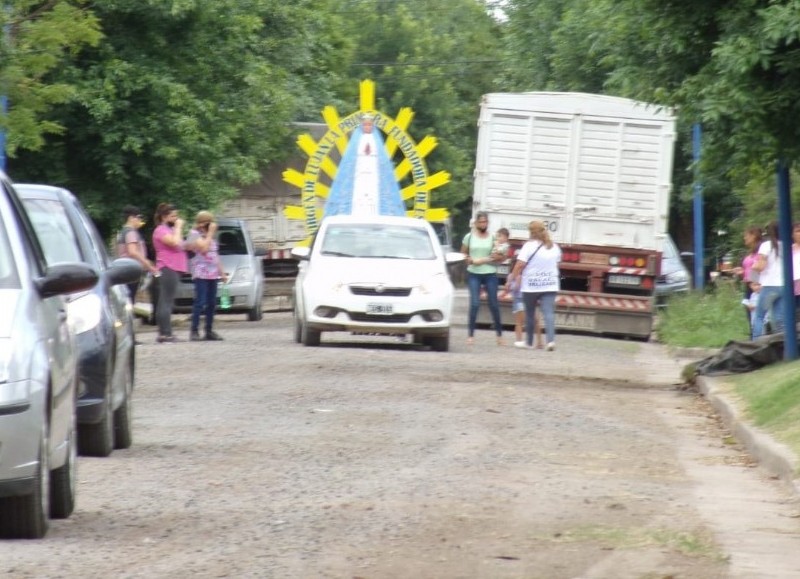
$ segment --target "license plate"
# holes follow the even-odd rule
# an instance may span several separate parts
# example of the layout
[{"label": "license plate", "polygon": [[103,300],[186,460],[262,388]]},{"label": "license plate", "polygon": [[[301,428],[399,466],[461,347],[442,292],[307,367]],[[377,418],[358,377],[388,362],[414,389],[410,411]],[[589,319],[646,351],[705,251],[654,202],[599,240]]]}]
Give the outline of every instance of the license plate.
[{"label": "license plate", "polygon": [[613,274],[609,276],[609,283],[611,284],[631,286],[637,286],[641,285],[641,277],[637,276],[629,275],[623,275]]},{"label": "license plate", "polygon": [[393,305],[391,304],[369,303],[366,307],[366,313],[373,315],[393,315]]},{"label": "license plate", "polygon": [[497,266],[497,273],[501,275],[506,275],[509,273],[510,267],[509,265],[505,264],[501,264]]}]

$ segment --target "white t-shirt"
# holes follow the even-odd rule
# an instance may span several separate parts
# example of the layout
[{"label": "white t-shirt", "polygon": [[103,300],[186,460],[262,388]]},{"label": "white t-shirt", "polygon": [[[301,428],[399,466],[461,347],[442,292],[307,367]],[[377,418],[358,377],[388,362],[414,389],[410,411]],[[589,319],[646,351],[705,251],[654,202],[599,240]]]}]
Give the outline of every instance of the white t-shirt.
[{"label": "white t-shirt", "polygon": [[770,240],[762,242],[758,251],[759,255],[765,255],[767,263],[765,268],[760,272],[759,283],[763,286],[779,287],[783,286],[783,270],[782,259],[783,245],[780,241],[777,243],[779,251],[778,256],[772,249],[772,244]]},{"label": "white t-shirt", "polygon": [[521,274],[522,284],[521,288],[524,293],[545,292],[557,292],[560,288],[560,276],[558,265],[561,259],[561,249],[555,242],[551,248],[544,247],[540,241],[531,240],[525,243],[516,259],[527,263]]}]

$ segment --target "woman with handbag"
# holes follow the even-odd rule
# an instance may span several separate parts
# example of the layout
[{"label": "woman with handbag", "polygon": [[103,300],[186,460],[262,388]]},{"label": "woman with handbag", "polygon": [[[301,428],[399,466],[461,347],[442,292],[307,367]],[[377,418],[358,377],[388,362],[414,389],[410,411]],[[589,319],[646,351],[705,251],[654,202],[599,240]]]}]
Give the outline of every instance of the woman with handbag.
[{"label": "woman with handbag", "polygon": [[541,306],[544,320],[546,339],[546,351],[555,350],[555,304],[557,293],[560,288],[560,274],[558,266],[561,259],[561,248],[552,241],[544,223],[540,221],[531,221],[528,226],[530,238],[524,245],[517,256],[517,260],[509,277],[509,283],[520,282],[525,311],[526,342],[515,342],[515,347],[532,348],[536,331],[536,306]]}]

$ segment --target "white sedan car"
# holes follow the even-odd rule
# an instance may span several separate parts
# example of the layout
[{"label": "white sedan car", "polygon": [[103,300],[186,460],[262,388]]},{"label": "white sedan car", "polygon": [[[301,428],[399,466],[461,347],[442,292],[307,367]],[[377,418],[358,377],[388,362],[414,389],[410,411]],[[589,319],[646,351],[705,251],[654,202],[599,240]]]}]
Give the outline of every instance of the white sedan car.
[{"label": "white sedan car", "polygon": [[322,331],[343,331],[360,334],[411,335],[415,343],[429,346],[436,351],[448,351],[454,289],[448,274],[447,265],[463,259],[463,255],[455,252],[445,254],[431,225],[424,220],[405,217],[373,216],[366,217],[344,216],[331,216],[324,219],[311,246],[295,248],[292,254],[301,261],[294,291],[295,340],[309,346],[319,346]]}]

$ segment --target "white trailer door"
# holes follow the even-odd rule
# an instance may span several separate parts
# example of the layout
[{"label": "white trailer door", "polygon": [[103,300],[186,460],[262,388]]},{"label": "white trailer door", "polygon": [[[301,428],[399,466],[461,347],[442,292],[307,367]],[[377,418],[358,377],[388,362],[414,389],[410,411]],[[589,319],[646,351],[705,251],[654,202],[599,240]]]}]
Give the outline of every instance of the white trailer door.
[{"label": "white trailer door", "polygon": [[569,187],[570,153],[574,120],[572,116],[555,114],[514,113],[490,110],[490,114],[484,118],[480,136],[488,142],[479,144],[478,150],[484,153],[483,159],[479,156],[476,169],[476,190],[481,192],[480,208],[494,214],[513,216],[503,220],[502,226],[510,227],[512,238],[528,239],[527,223],[535,219],[546,221],[554,240],[568,239],[569,234],[562,229],[571,222],[566,217],[567,199]]},{"label": "white trailer door", "polygon": [[575,181],[570,191],[570,205],[574,208],[571,229],[573,243],[632,247],[650,249],[660,248],[661,239],[658,235],[666,229],[671,165],[663,161],[671,157],[671,151],[664,151],[665,146],[672,147],[672,136],[666,132],[664,122],[650,123],[639,120],[625,120],[587,116],[581,118],[575,127],[576,149],[573,157]]}]

